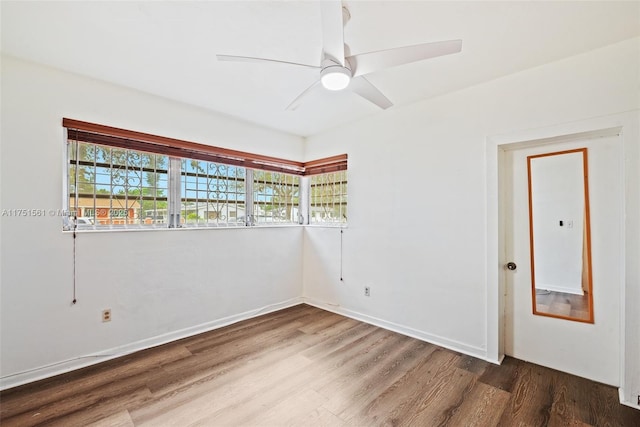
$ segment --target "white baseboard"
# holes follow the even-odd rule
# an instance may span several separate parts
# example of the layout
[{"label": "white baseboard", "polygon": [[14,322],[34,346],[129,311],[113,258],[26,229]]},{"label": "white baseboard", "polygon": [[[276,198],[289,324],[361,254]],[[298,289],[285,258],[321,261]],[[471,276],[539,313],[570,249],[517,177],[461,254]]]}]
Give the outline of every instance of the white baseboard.
[{"label": "white baseboard", "polygon": [[622,405],[628,406],[635,409],[640,410],[640,405],[635,401],[630,401],[626,400],[626,394],[622,388],[618,388],[619,394],[619,400]]},{"label": "white baseboard", "polygon": [[376,326],[433,344],[496,364],[500,364],[501,360],[499,361],[488,359],[486,349],[473,346],[405,326],[377,318],[347,309],[338,305],[321,302],[307,297],[303,297],[304,303],[351,318]]},{"label": "white baseboard", "polygon": [[70,359],[18,373],[8,375],[0,378],[0,390],[3,390],[54,376],[127,355],[136,352],[213,330],[255,317],[304,303],[303,298],[297,297],[288,300],[223,318],[202,324],[138,341],[92,354],[83,355]]},{"label": "white baseboard", "polygon": [[536,290],[545,290],[576,295],[580,295],[580,296],[584,295],[584,290],[581,288],[578,289],[574,287],[569,286],[565,286],[550,284],[536,284]]}]

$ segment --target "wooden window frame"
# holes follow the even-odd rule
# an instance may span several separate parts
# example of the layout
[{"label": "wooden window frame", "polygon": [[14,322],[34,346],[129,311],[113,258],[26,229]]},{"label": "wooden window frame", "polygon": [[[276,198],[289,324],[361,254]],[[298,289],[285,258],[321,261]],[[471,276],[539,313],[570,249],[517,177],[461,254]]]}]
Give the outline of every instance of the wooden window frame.
[{"label": "wooden window frame", "polygon": [[213,146],[114,127],[108,126],[67,118],[63,118],[62,125],[67,129],[69,137],[79,141],[121,148],[166,155],[172,157],[187,158],[243,167],[252,169],[279,172],[302,176],[306,176],[338,171],[347,169],[347,154],[343,154],[305,162],[301,162]]}]

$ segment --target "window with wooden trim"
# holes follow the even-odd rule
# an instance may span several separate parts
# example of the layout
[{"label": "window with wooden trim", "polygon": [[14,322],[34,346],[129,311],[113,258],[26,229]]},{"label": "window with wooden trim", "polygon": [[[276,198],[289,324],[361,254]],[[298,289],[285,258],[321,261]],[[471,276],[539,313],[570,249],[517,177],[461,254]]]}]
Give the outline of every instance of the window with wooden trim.
[{"label": "window with wooden trim", "polygon": [[309,200],[310,198],[309,224],[343,225],[347,223],[347,170],[341,170],[339,171],[320,174],[311,176],[310,181]]},{"label": "window with wooden trim", "polygon": [[[300,203],[309,201],[301,197],[301,176],[311,175],[312,186],[311,213],[320,206],[325,214],[318,217],[324,219],[313,223],[346,223],[346,176],[347,160],[346,154],[304,163],[238,151],[74,120],[64,118],[63,125],[67,131],[67,210],[70,214],[65,220],[65,229],[158,228],[241,226],[279,224],[304,224],[302,212],[310,208]],[[342,195],[332,202],[328,197],[330,175],[340,174],[344,186],[339,189]]]}]

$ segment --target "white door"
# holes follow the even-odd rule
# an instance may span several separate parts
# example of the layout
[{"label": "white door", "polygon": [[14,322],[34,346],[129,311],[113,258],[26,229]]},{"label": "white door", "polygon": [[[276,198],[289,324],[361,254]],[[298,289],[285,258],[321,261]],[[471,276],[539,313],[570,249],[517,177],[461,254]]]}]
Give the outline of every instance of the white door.
[{"label": "white door", "polygon": [[[504,226],[503,263],[514,262],[517,266],[516,271],[505,270],[505,353],[513,357],[615,386],[619,386],[620,346],[620,291],[623,279],[623,168],[620,136],[610,136],[597,138],[541,145],[505,151],[501,167],[501,195]],[[531,272],[527,156],[568,150],[587,147],[588,161],[588,179],[591,232],[592,278],[594,324],[537,315],[533,315],[533,297]]]}]

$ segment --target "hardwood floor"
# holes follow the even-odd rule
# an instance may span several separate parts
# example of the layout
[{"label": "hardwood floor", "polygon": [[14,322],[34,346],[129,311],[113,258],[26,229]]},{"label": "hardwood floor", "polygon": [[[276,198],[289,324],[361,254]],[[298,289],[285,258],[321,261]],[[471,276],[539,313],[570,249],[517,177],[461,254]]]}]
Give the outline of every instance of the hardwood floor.
[{"label": "hardwood floor", "polygon": [[5,391],[0,394],[0,423],[3,427],[40,425],[81,426],[374,426],[380,425],[407,426],[640,426],[640,411],[619,405],[615,388],[510,358],[499,366],[309,306],[301,305],[77,371]]},{"label": "hardwood floor", "polygon": [[553,291],[536,291],[536,305],[538,312],[553,314],[581,319],[589,319],[589,309],[588,294],[582,295],[578,295]]}]

